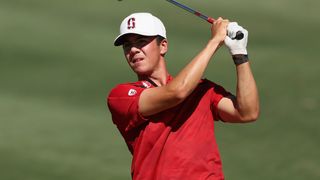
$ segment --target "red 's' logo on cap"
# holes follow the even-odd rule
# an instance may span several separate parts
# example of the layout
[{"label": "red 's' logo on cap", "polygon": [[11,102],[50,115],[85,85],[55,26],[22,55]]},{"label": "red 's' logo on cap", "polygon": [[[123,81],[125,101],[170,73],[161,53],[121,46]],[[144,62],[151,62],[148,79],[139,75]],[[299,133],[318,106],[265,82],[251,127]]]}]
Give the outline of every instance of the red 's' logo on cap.
[{"label": "red 's' logo on cap", "polygon": [[135,27],[135,18],[130,18],[127,23],[128,26],[126,27],[129,29],[134,29]]}]

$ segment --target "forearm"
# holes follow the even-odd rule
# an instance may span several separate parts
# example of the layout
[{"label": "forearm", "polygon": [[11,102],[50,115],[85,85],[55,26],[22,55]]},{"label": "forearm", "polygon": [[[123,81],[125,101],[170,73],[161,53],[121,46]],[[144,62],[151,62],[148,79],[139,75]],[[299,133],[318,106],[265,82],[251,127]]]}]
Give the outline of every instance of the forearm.
[{"label": "forearm", "polygon": [[257,87],[251,70],[249,62],[247,62],[236,66],[237,76],[237,80],[236,101],[236,108],[238,111],[240,116],[243,121],[251,121],[256,120],[259,114],[259,100]]},{"label": "forearm", "polygon": [[213,39],[208,42],[208,43],[204,49],[195,57],[193,59],[190,63],[185,66],[173,80],[168,84],[168,88],[174,90],[178,91],[179,95],[183,99],[187,97],[195,88],[199,82],[199,81],[203,75],[208,64],[210,60],[219,46],[219,42]]}]

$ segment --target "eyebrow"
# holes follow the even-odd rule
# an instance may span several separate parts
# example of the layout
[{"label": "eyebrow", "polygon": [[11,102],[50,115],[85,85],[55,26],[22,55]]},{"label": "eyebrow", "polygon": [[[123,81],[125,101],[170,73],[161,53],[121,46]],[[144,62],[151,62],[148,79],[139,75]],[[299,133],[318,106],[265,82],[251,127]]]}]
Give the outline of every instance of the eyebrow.
[{"label": "eyebrow", "polygon": [[129,41],[134,42],[135,42],[142,39],[145,39],[149,41],[150,40],[151,41],[153,37],[154,36],[147,36],[138,35],[134,36],[131,40],[129,38],[125,38],[123,42],[125,42],[122,44],[129,43],[131,42]]}]

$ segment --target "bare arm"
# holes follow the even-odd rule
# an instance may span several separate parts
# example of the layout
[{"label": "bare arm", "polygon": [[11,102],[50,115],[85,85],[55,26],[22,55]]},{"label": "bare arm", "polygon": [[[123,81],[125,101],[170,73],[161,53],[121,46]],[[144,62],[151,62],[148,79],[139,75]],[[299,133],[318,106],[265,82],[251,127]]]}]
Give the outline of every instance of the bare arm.
[{"label": "bare arm", "polygon": [[152,115],[175,106],[182,102],[186,98],[190,95],[197,85],[203,74],[211,58],[219,47],[225,38],[226,34],[226,27],[229,21],[227,20],[218,19],[211,27],[212,36],[206,46],[190,63],[185,66],[171,82],[164,86],[153,88],[147,89],[143,91],[140,97],[139,102],[139,111],[142,115],[147,116]]},{"label": "bare arm", "polygon": [[237,76],[237,84],[236,97],[224,98],[219,102],[218,107],[218,112],[221,119],[227,122],[231,122],[238,123],[255,121],[259,115],[259,100],[257,87],[251,70],[249,62],[244,63],[236,66]]}]

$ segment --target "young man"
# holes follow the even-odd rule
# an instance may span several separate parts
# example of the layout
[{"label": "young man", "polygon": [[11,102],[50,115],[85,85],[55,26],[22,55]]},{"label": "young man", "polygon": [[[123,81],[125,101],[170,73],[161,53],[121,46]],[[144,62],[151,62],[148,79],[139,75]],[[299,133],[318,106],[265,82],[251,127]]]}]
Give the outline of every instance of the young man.
[{"label": "young man", "polygon": [[[168,50],[168,42],[166,38],[166,31],[162,22],[156,17],[148,13],[134,13],[125,18],[122,22],[120,28],[120,34],[114,42],[115,46],[123,46],[124,55],[131,69],[136,73],[138,78],[138,82],[120,84],[111,91],[107,99],[108,105],[113,121],[121,133],[130,151],[133,155],[131,171],[133,179],[142,179],[149,180],[157,179],[162,180],[181,179],[200,180],[204,179],[219,180],[224,179],[220,157],[214,134],[214,121],[220,120],[225,122],[242,123],[256,120],[259,113],[259,104],[257,88],[250,68],[246,48],[248,32],[236,23],[230,23],[225,19],[219,18],[211,27],[211,36],[205,47],[180,71],[176,77],[172,77],[167,71],[165,56]],[[218,49],[223,43],[229,48],[235,63],[237,75],[237,82],[236,97],[222,87],[206,79],[201,79],[210,60]],[[239,30],[243,32],[244,38],[240,40],[232,39]]]}]

